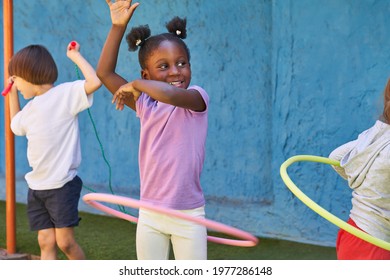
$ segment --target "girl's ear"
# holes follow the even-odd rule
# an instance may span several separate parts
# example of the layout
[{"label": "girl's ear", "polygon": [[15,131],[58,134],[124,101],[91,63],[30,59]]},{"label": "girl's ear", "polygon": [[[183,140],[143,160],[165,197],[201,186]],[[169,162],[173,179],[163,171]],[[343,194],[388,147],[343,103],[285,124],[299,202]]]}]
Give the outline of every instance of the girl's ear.
[{"label": "girl's ear", "polygon": [[141,75],[142,79],[144,79],[148,80],[149,78],[149,74],[147,70],[143,69],[141,71]]}]

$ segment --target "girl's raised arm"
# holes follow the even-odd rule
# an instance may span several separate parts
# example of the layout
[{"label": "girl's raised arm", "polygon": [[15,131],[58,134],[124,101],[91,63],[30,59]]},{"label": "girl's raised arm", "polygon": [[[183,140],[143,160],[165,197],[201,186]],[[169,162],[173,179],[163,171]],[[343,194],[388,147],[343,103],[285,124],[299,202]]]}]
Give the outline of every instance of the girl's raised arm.
[{"label": "girl's raised arm", "polygon": [[[97,67],[97,74],[100,79],[106,88],[113,94],[116,92],[119,87],[127,83],[126,80],[115,72],[119,52],[120,44],[126,30],[127,25],[139,3],[130,4],[133,1],[117,1],[114,3],[110,0],[106,0],[110,10],[112,25],[103,47]],[[135,110],[135,102],[133,98],[128,98],[123,102],[129,107]]]}]

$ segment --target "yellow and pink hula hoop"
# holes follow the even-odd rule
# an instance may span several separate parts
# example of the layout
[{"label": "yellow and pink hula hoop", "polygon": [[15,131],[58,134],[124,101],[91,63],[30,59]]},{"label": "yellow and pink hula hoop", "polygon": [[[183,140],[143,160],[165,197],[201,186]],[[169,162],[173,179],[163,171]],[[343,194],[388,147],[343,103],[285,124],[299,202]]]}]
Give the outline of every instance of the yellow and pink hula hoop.
[{"label": "yellow and pink hula hoop", "polygon": [[256,237],[249,233],[233,227],[207,219],[194,217],[175,210],[158,206],[138,200],[126,197],[101,193],[90,193],[83,196],[83,200],[89,205],[106,213],[131,222],[137,223],[139,219],[133,216],[116,210],[110,207],[104,205],[97,201],[121,205],[137,209],[142,208],[194,222],[203,225],[209,229],[241,239],[241,240],[216,237],[211,235],[207,237],[208,241],[221,244],[244,247],[252,247],[258,244],[258,240]]},{"label": "yellow and pink hula hoop", "polygon": [[287,173],[287,168],[292,164],[296,162],[306,161],[322,163],[336,166],[340,166],[340,162],[324,157],[308,155],[298,155],[290,158],[285,161],[280,167],[280,174],[282,179],[286,185],[294,195],[298,198],[307,206],[312,210],[324,218],[338,227],[343,229],[348,232],[370,243],[387,250],[390,250],[390,243],[370,235],[365,232],[350,225],[344,221],[329,212],[320,206],[307,196],[296,186]]}]

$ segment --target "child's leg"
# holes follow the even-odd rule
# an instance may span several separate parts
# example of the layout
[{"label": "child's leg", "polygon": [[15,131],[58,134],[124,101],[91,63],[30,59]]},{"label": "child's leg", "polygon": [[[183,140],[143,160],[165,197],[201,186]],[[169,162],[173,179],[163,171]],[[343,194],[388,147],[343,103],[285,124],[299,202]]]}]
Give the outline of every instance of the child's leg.
[{"label": "child's leg", "polygon": [[54,226],[50,218],[50,216],[45,206],[44,199],[45,199],[46,191],[36,191],[29,188],[28,195],[27,213],[29,218],[30,230],[38,232],[38,243],[40,247],[41,255],[41,260],[52,260],[57,259],[57,249]]},{"label": "child's leg", "polygon": [[[181,219],[176,218],[172,218],[171,226],[172,232],[171,240],[176,261],[177,260],[207,260],[207,230],[205,226],[189,221]],[[201,218],[205,218],[204,206],[199,208],[190,210],[186,210],[180,211],[185,213],[194,217]]]},{"label": "child's leg", "polygon": [[151,211],[145,210],[140,209],[139,213],[139,217],[137,225],[136,241],[137,259],[142,260],[166,260],[169,258],[170,244],[170,236],[162,232],[164,224],[162,217],[162,215]]},{"label": "child's leg", "polygon": [[48,229],[39,230],[38,233],[38,242],[40,247],[41,253],[41,260],[53,260],[57,259],[57,248],[56,241],[55,232],[54,228],[50,228]]},{"label": "child's leg", "polygon": [[38,230],[38,240],[43,254],[42,259],[53,257],[53,247],[56,248],[56,243],[69,258],[81,259],[85,258],[81,249],[74,239],[73,227],[78,225],[80,219],[78,215],[78,204],[82,186],[82,180],[77,176],[62,187],[58,189],[46,190],[42,190],[38,191],[29,189],[28,198],[28,214],[31,230]]},{"label": "child's leg", "polygon": [[74,179],[66,183],[63,187],[56,189],[37,192],[44,202],[44,208],[49,215],[46,223],[50,222],[53,226],[50,227],[55,228],[53,232],[57,246],[60,248],[69,259],[85,259],[84,253],[78,244],[76,243],[74,233],[74,227],[79,224],[78,206],[82,185],[82,181],[77,175]]},{"label": "child's leg", "polygon": [[77,243],[75,239],[74,232],[74,228],[70,227],[65,227],[67,228],[57,228],[55,229],[56,241],[58,246],[62,252],[66,255],[68,259],[73,260],[81,260],[85,259],[85,255],[83,251],[79,245]]}]

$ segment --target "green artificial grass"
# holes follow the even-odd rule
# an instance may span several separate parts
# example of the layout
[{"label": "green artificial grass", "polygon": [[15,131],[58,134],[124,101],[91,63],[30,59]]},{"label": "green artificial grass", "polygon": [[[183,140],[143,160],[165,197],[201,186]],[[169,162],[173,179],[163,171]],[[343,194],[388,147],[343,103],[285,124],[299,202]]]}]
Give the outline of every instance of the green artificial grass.
[{"label": "green artificial grass", "polygon": [[[93,260],[136,260],[135,239],[136,225],[124,220],[112,217],[81,212],[80,215],[82,219],[79,226],[75,229],[77,241],[81,245],[88,259]],[[208,259],[213,260],[332,260],[336,259],[335,248],[311,245],[288,241],[263,238],[260,237],[258,246],[248,248],[231,246],[212,243],[208,242]],[[26,206],[23,204],[17,204],[16,214],[17,218],[16,222],[17,226],[16,231],[16,249],[17,253],[39,256],[40,253],[36,233],[29,230],[26,212]],[[0,247],[5,249],[6,245],[5,201],[0,201]],[[64,255],[59,252],[59,259],[65,259]],[[211,233],[213,235],[222,236],[222,235]]]}]

